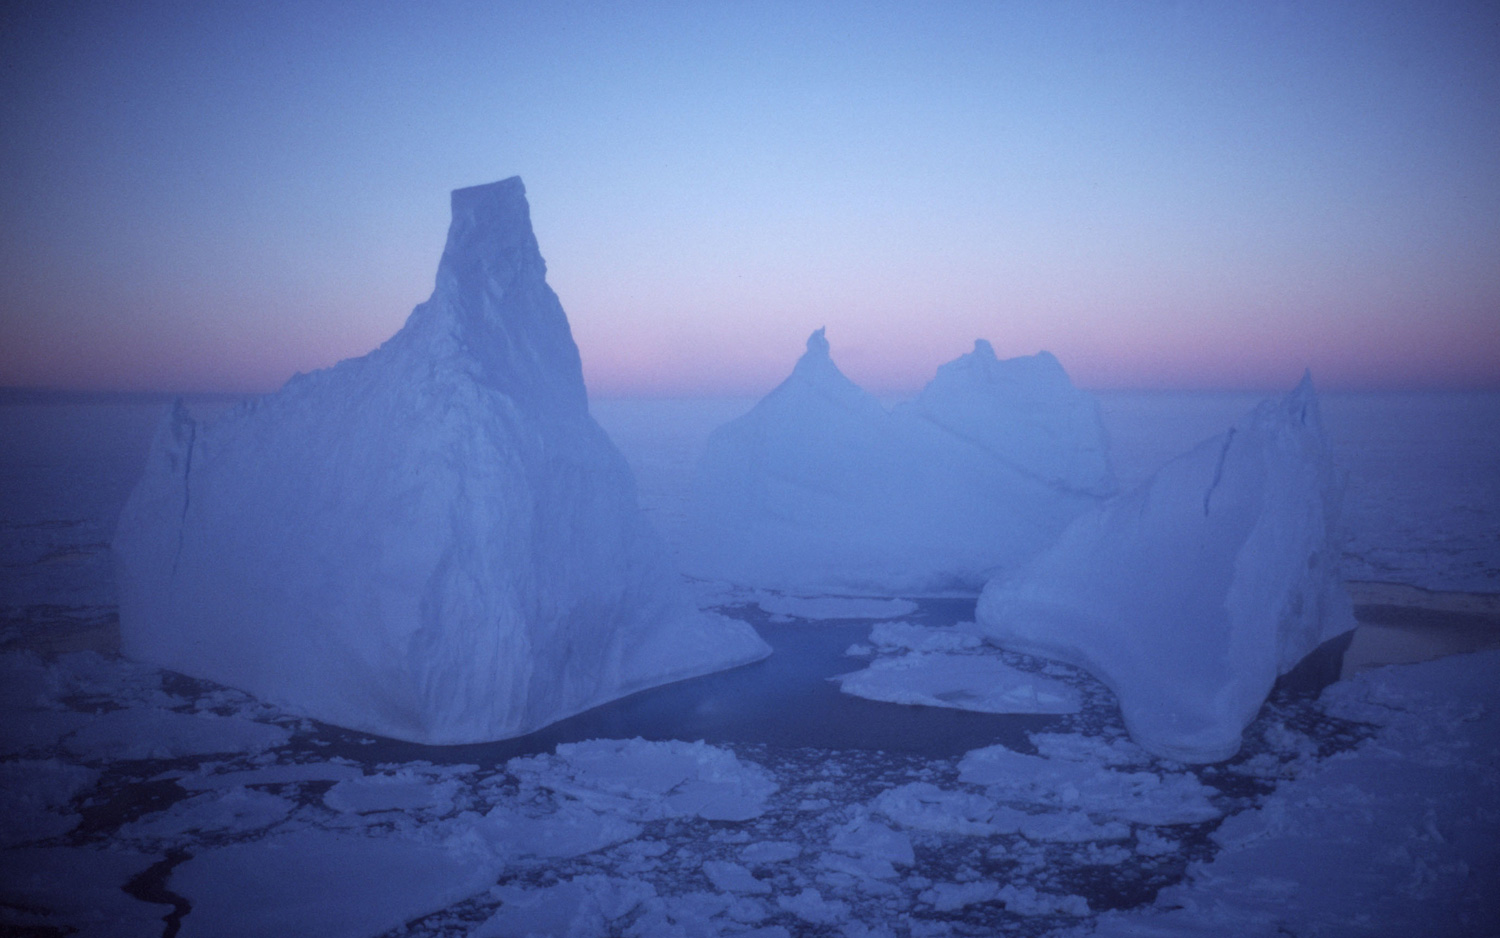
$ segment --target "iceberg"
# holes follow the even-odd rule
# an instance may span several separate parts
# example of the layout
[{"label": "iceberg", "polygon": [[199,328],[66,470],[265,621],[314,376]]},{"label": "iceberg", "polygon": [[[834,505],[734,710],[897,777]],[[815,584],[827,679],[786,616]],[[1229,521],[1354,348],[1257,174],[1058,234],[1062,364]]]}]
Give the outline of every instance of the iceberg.
[{"label": "iceberg", "polygon": [[986,585],[976,615],[985,635],[1005,648],[1074,663],[1091,671],[1115,691],[1131,738],[1156,755],[1188,762],[1211,762],[1229,758],[1238,750],[1243,729],[1254,718],[1276,680],[1321,643],[1354,627],[1352,608],[1339,574],[1339,550],[1334,540],[1343,480],[1331,463],[1311,378],[1307,376],[1288,396],[1264,402],[1227,431],[1168,463],[1140,488],[1076,519],[1050,548],[1021,569]]},{"label": "iceberg", "polygon": [[451,224],[432,295],[393,337],[368,355],[290,380],[281,390],[202,423],[177,404],[153,442],[145,473],[123,510],[113,544],[119,585],[122,650],[131,658],[242,689],[297,713],[363,731],[434,745],[514,737],[633,691],[757,660],[770,651],[747,624],[702,613],[692,603],[659,538],[638,509],[632,471],[589,413],[580,360],[563,308],[548,284],[520,178],[454,191]]},{"label": "iceberg", "polygon": [[1116,482],[1108,460],[1107,443],[1096,398],[1089,393],[1073,386],[1060,362],[1049,351],[999,361],[990,342],[979,339],[973,351],[939,367],[934,378],[913,401],[896,410],[921,417],[977,446],[1019,474],[1069,492],[1106,496],[1115,494]]},{"label": "iceberg", "polygon": [[696,472],[691,530],[683,561],[688,573],[702,578],[794,592],[888,595],[979,591],[987,580],[1040,552],[1076,516],[1098,504],[1116,489],[1096,400],[1074,386],[1051,354],[998,361],[989,342],[978,340],[973,351],[943,366],[917,399],[889,410],[844,375],[833,362],[823,329],[814,332],[790,376],[745,415],[713,431]]}]

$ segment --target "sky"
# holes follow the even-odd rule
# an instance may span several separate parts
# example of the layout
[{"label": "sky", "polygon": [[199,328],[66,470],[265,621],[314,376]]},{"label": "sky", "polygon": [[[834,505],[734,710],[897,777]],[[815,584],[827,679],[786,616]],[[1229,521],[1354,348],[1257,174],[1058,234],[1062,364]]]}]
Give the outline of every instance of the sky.
[{"label": "sky", "polygon": [[1500,388],[1500,3],[1381,2],[593,3],[57,2],[7,3],[0,14],[0,385],[110,390],[257,391],[378,346],[431,291],[452,189],[522,175],[551,285],[563,300],[593,395],[763,394],[787,374],[811,330],[824,326],[841,369],[873,392],[913,391],[982,336],[1004,357],[1051,350],[1082,387],[1286,389],[1308,368],[1322,388]]}]

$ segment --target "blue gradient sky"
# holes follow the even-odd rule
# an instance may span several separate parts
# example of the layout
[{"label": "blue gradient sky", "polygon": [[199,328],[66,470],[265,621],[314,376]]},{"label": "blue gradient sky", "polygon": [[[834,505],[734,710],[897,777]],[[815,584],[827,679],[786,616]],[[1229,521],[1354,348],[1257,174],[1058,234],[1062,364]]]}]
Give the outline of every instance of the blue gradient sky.
[{"label": "blue gradient sky", "polygon": [[0,384],[132,389],[272,389],[290,375],[373,349],[429,294],[447,223],[449,189],[522,174],[551,280],[569,314],[593,394],[763,392],[785,376],[810,330],[824,325],[843,370],[873,390],[913,389],[983,336],[1004,356],[1050,349],[1085,387],[1286,387],[1309,366],[1322,387],[1500,386],[1500,4],[1476,3],[1257,3],[566,4],[32,3],[0,15]]}]

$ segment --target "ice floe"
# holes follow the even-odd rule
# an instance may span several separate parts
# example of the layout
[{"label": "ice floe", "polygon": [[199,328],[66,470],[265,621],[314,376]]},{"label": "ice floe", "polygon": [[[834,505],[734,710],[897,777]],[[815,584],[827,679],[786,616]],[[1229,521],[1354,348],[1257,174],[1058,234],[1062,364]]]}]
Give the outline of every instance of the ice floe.
[{"label": "ice floe", "polygon": [[991,713],[1073,713],[1082,707],[1078,691],[1060,682],[1015,668],[992,656],[933,653],[911,653],[903,656],[881,658],[865,669],[835,678],[844,693],[872,700],[903,704],[942,707]]}]

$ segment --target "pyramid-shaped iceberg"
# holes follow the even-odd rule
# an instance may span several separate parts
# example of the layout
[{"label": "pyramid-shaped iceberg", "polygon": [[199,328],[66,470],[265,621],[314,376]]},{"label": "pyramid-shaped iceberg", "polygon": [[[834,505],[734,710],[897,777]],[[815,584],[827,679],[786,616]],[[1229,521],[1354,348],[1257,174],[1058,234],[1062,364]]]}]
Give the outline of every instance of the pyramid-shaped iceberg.
[{"label": "pyramid-shaped iceberg", "polygon": [[200,424],[178,404],[155,439],[146,471],[123,512],[115,539],[123,651],[131,657],[242,689],[315,719],[388,736],[437,745],[513,737],[636,690],[753,661],[770,651],[747,624],[700,612],[689,600],[659,538],[639,512],[631,469],[589,414],[580,361],[564,311],[546,281],[522,182],[514,178],[452,193],[452,221],[433,292],[394,337],[366,356],[293,379],[280,391]]},{"label": "pyramid-shaped iceberg", "polygon": [[1115,691],[1131,738],[1155,754],[1188,762],[1211,762],[1231,757],[1276,680],[1321,643],[1355,626],[1351,605],[1342,583],[1336,534],[1343,475],[1331,464],[1312,381],[1307,377],[1291,394],[1264,402],[1227,431],[1169,462],[1142,486],[1077,519],[1052,546],[1020,570],[986,585],[976,615],[987,635],[1004,647],[1075,663],[1091,671]]},{"label": "pyramid-shaped iceberg", "polygon": [[813,333],[791,375],[745,415],[717,429],[710,437],[695,479],[693,524],[683,562],[689,574],[760,587],[802,591],[888,594],[980,590],[990,576],[1021,564],[1049,544],[1074,517],[1098,504],[1115,489],[1096,401],[1073,385],[1050,353],[999,361],[988,341],[976,341],[974,350],[945,365],[916,399],[890,410],[837,369],[822,329]]}]

